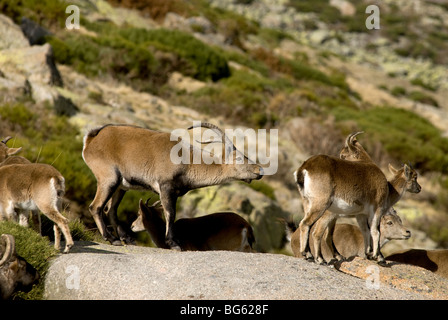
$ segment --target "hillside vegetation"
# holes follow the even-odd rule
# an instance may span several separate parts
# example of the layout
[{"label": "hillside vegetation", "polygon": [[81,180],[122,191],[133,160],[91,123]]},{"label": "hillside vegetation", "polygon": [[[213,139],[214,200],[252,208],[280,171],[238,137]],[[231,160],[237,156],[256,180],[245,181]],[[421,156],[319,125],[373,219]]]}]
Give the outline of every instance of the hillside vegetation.
[{"label": "hillside vegetation", "polygon": [[[162,0],[117,0],[69,1],[80,8],[80,29],[65,29],[67,1],[61,0],[0,0],[0,12],[19,26],[25,16],[46,31],[33,38],[33,46],[49,45],[62,82],[46,84],[50,99],[36,99],[33,81],[30,89],[3,84],[12,77],[4,59],[11,48],[0,47],[0,79],[7,79],[0,83],[0,113],[1,137],[12,135],[15,146],[24,146],[22,155],[33,161],[53,164],[66,178],[66,211],[73,219],[80,218],[90,228],[95,227],[87,209],[95,194],[96,181],[81,157],[82,139],[86,129],[110,122],[131,123],[165,131],[191,124],[193,119],[214,122],[220,126],[280,129],[279,172],[249,186],[251,191],[263,196],[270,209],[268,223],[256,229],[256,236],[263,237],[266,232],[279,235],[259,251],[281,251],[285,241],[276,217],[300,219],[302,209],[291,173],[310,155],[320,153],[337,155],[347,134],[356,131],[365,131],[358,139],[386,173],[387,164],[410,163],[420,174],[419,179],[424,191],[418,196],[407,196],[396,206],[406,224],[422,232],[438,247],[448,247],[448,37],[448,8],[445,2],[417,0],[418,8],[405,1],[380,1],[381,30],[365,29],[365,7],[378,1],[320,1]],[[147,193],[133,192],[127,194],[120,208],[120,220],[129,225],[135,215],[139,197],[148,197]],[[204,211],[181,208],[187,201],[178,204],[184,215],[203,214],[217,201],[198,191],[192,194],[197,204],[203,199]],[[258,221],[252,207],[246,208],[242,199],[241,207],[227,203],[229,208],[245,214],[252,224]],[[140,234],[140,240],[148,244],[148,239]],[[172,81],[178,74],[183,81]]]}]

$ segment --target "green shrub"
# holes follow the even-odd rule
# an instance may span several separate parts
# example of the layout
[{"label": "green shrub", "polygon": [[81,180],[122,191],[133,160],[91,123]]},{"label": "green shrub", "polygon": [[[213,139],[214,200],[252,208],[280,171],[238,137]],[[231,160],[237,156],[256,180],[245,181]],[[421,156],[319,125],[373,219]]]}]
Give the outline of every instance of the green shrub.
[{"label": "green shrub", "polygon": [[438,89],[432,86],[427,83],[425,83],[422,79],[418,78],[415,78],[411,80],[411,84],[416,85],[428,90],[432,91],[436,91]]},{"label": "green shrub", "polygon": [[119,29],[119,34],[127,40],[136,44],[145,45],[155,45],[158,49],[175,53],[189,61],[193,69],[192,76],[199,80],[206,80],[210,79],[214,81],[230,76],[230,70],[228,66],[227,61],[219,52],[187,33],[175,30],[162,29],[156,29],[150,30],[134,28]]},{"label": "green shrub", "polygon": [[20,25],[20,21],[22,17],[26,17],[48,28],[54,26],[60,28],[64,27],[67,15],[65,11],[68,5],[66,2],[58,0],[0,0],[0,12],[12,18],[16,23]]},{"label": "green shrub", "polygon": [[151,52],[142,46],[134,44],[116,35],[94,37],[78,34],[68,34],[62,39],[58,39],[53,36],[47,38],[47,42],[52,45],[56,61],[62,64],[73,65],[76,70],[87,75],[94,76],[109,74],[124,79],[130,79],[135,78],[144,79],[148,79],[153,72],[156,65],[156,61]]},{"label": "green shrub", "polygon": [[412,100],[423,103],[435,106],[435,107],[439,107],[438,103],[435,99],[428,95],[420,91],[412,91],[411,93],[410,91],[409,98]]},{"label": "green shrub", "polygon": [[435,127],[427,120],[410,111],[391,107],[377,107],[362,111],[340,107],[332,109],[332,113],[338,122],[345,121],[356,122],[358,131],[365,131],[367,141],[379,141],[383,146],[386,152],[398,161],[405,163],[409,162],[423,173],[426,171],[438,171],[444,173],[448,173],[448,139],[442,136],[440,130]]},{"label": "green shrub", "polygon": [[406,89],[402,87],[398,86],[396,86],[392,88],[391,93],[393,95],[397,97],[399,96],[403,96],[406,95]]}]

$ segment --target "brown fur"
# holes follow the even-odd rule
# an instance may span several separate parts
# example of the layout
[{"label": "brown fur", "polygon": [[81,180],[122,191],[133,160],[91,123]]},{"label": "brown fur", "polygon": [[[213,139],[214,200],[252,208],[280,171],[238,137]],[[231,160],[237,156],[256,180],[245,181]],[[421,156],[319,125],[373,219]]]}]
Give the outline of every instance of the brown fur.
[{"label": "brown fur", "polygon": [[15,240],[13,236],[8,234],[2,234],[0,238],[0,299],[4,300],[10,298],[13,293],[14,293],[19,286],[22,291],[30,290],[33,284],[39,279],[39,273],[28,263],[24,259],[17,255],[15,247]]},{"label": "brown fur", "polygon": [[[185,219],[179,219],[174,223],[173,228],[182,250],[198,251],[217,250],[222,250],[251,252],[253,242],[255,241],[252,228],[248,222],[238,215],[232,212],[219,212],[200,217]],[[153,241],[159,248],[169,248],[165,242],[165,222],[163,221],[162,214],[163,209],[157,204],[152,206],[148,206],[140,199],[138,217],[132,224],[132,230],[136,232],[145,230],[150,234]]]},{"label": "brown fur", "polygon": [[[172,228],[175,219],[176,211],[175,205],[178,197],[193,189],[222,183],[234,180],[241,180],[248,181],[261,178],[262,170],[260,166],[248,163],[240,165],[214,164],[173,164],[170,158],[171,149],[179,142],[170,140],[170,133],[160,132],[133,126],[119,125],[108,125],[91,131],[86,135],[84,143],[83,158],[97,179],[97,189],[95,197],[90,206],[90,211],[103,237],[113,243],[118,244],[116,238],[111,234],[107,230],[101,216],[103,210],[107,212],[116,231],[122,241],[126,241],[127,236],[119,227],[116,221],[116,211],[126,190],[133,189],[152,190],[159,194],[164,210],[166,221],[166,240],[171,247],[178,249],[178,242]],[[195,152],[199,152],[192,149],[191,156]],[[238,151],[234,150],[235,157]]]},{"label": "brown fur", "polygon": [[73,246],[73,241],[71,237],[67,219],[61,214],[62,200],[65,190],[65,181],[63,176],[52,166],[45,164],[30,163],[32,164],[16,164],[0,167],[0,193],[2,196],[0,199],[0,217],[14,218],[15,213],[15,209],[30,210],[39,210],[55,223],[54,229],[55,233],[55,248],[60,249],[60,231],[62,231],[66,240],[65,253]]},{"label": "brown fur", "polygon": [[12,138],[10,137],[8,137],[0,141],[0,162],[2,162],[9,157],[18,153],[23,149],[21,148],[11,148],[7,147],[6,143]]},{"label": "brown fur", "polygon": [[[318,262],[323,262],[320,252],[320,242],[326,228],[341,214],[357,217],[360,227],[370,225],[370,232],[373,242],[373,250],[372,257],[380,261],[384,260],[379,249],[379,225],[381,217],[392,205],[388,194],[395,192],[398,199],[407,189],[399,189],[389,184],[384,174],[374,163],[366,161],[358,161],[354,162],[325,155],[318,155],[307,160],[295,173],[299,191],[303,199],[305,215],[299,226],[301,234],[301,253],[308,258],[312,256],[308,246],[309,228],[321,217],[321,228],[313,232],[317,257],[314,259]],[[400,186],[406,187],[410,184],[413,191],[420,192],[420,187],[416,181],[416,173],[406,166],[396,172],[395,179]],[[370,239],[367,232],[363,230],[367,253],[371,252]],[[306,186],[306,175],[309,176],[310,185]],[[331,213],[324,215],[324,211],[328,209]],[[401,177],[404,173],[405,178],[403,182]],[[415,180],[411,179],[415,173]]]},{"label": "brown fur", "polygon": [[[327,263],[334,259],[333,242],[338,253],[340,253],[342,257],[347,258],[355,256],[366,258],[365,251],[364,237],[361,231],[357,226],[349,224],[336,224],[334,228],[332,239],[328,237],[329,229],[326,230],[323,239],[320,244],[323,257]],[[381,217],[380,228],[380,247],[381,247],[390,240],[399,239],[408,239],[411,234],[403,225],[401,220],[393,208],[391,208],[388,213],[387,213]],[[291,247],[293,252],[296,257],[300,257],[300,239],[298,229],[291,235]],[[317,223],[311,228],[310,237],[310,250],[314,256],[315,253],[313,238],[313,232],[317,225]]]}]

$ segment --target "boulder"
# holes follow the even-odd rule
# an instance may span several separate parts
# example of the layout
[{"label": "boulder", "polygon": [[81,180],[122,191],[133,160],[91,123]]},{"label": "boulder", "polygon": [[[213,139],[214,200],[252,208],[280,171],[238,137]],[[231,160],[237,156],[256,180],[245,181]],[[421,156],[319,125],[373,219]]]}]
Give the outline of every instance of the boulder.
[{"label": "boulder", "polygon": [[448,299],[448,279],[439,276],[425,269],[419,267],[402,264],[395,262],[388,262],[384,265],[379,265],[375,262],[357,257],[348,260],[339,262],[334,265],[336,269],[343,272],[368,281],[373,288],[379,288],[382,286],[388,286],[402,290],[412,292],[418,292],[428,298],[425,299]]},{"label": "boulder", "polygon": [[0,50],[6,49],[17,48],[24,48],[29,47],[29,43],[27,39],[22,32],[19,26],[14,23],[10,18],[0,13]]},{"label": "boulder", "polygon": [[237,299],[249,300],[256,299],[260,300],[279,299],[285,300],[322,299],[337,300],[341,299],[362,300],[395,299],[431,299],[432,297],[413,290],[403,290],[384,285],[376,289],[370,289],[365,281],[345,274],[327,266],[322,266],[294,257],[276,254],[248,253],[224,251],[196,251],[178,252],[170,250],[131,246],[120,247],[90,242],[76,242],[70,253],[59,256],[52,261],[45,278],[45,298],[61,300],[98,299],[118,299],[122,300],[139,299],[181,299],[185,300],[210,299],[230,300]]},{"label": "boulder", "polygon": [[41,46],[36,46],[17,48],[13,48],[5,49],[0,51],[0,69],[2,73],[1,77],[7,79],[10,83],[14,83],[16,87],[27,87],[27,81],[31,89],[31,93],[32,97],[36,102],[40,102],[48,100],[53,101],[58,95],[57,91],[52,86],[62,86],[62,80],[58,70],[54,62],[52,49],[49,43]]}]

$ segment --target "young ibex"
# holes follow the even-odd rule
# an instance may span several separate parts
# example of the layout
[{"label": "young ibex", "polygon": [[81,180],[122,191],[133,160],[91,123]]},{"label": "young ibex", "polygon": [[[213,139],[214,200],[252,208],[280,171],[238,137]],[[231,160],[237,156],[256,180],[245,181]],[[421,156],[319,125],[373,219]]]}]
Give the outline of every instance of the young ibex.
[{"label": "young ibex", "polygon": [[[321,226],[313,233],[316,252],[315,260],[319,263],[323,262],[319,244],[324,233],[328,226],[336,220],[339,215],[356,216],[360,227],[363,231],[366,253],[370,258],[370,235],[373,242],[373,251],[371,257],[380,262],[384,260],[379,247],[379,225],[381,216],[386,213],[393,204],[402,196],[405,191],[416,193],[420,192],[421,188],[417,181],[417,173],[407,165],[398,170],[390,166],[390,170],[395,174],[390,184],[377,165],[370,161],[350,161],[326,155],[317,155],[306,160],[294,174],[298,189],[302,197],[305,215],[299,225],[300,235],[300,253],[307,258],[314,257],[309,250],[308,241],[310,227],[319,219],[321,219]],[[328,209],[330,213],[323,214]],[[370,224],[370,230],[366,229]]]},{"label": "young ibex", "polygon": [[[27,164],[31,163],[29,160],[23,157],[14,155],[22,150],[22,148],[11,148],[7,147],[6,143],[12,138],[10,136],[1,141],[0,146],[0,159],[4,159],[0,163],[0,167],[13,164]],[[19,224],[28,228],[29,224],[28,222],[29,218],[29,210],[19,210]],[[41,233],[41,227],[40,216],[38,212],[33,212],[32,216],[33,222],[34,227],[37,232]]]},{"label": "young ibex", "polygon": [[431,250],[415,249],[409,249],[403,251],[392,254],[386,257],[386,260],[409,264],[421,267],[433,272],[443,277],[448,278],[448,250],[446,249]]},{"label": "young ibex", "polygon": [[[338,216],[333,213],[326,211],[313,227],[313,233],[318,234],[325,232],[325,235],[323,241],[328,245],[333,255],[334,259],[338,260],[342,259],[342,256],[332,242],[335,224]],[[349,135],[346,139],[344,146],[340,153],[340,158],[346,160],[358,162],[365,162],[374,164],[374,162],[362,146],[356,139],[356,136],[364,132],[358,132]],[[412,190],[412,185],[407,186],[404,190],[398,177],[405,179],[399,172],[390,165],[389,164],[389,169],[395,177],[392,181],[388,182],[389,191],[388,204],[392,206],[399,201],[405,190]],[[368,221],[368,217],[361,215],[357,215],[356,217],[363,234],[370,240],[370,234]],[[413,171],[410,181],[416,181],[418,175]],[[327,223],[327,231],[326,233],[323,224]],[[367,248],[367,242],[364,247]]]},{"label": "young ibex", "polygon": [[5,300],[11,297],[11,296],[19,287],[21,291],[29,291],[34,283],[39,279],[39,274],[36,269],[32,266],[23,258],[17,255],[15,245],[15,240],[13,236],[8,234],[2,234],[0,238],[0,300]]},{"label": "young ibex", "polygon": [[[196,251],[219,250],[250,252],[252,251],[252,245],[255,240],[253,233],[253,229],[247,221],[238,215],[232,212],[220,212],[199,217],[178,219],[173,226],[174,232],[182,250]],[[149,206],[140,199],[139,206],[138,217],[132,224],[131,228],[133,232],[137,232],[146,230],[150,235],[154,243],[160,248],[169,248],[165,241],[165,222],[162,217],[163,209],[158,201],[151,206]]]},{"label": "young ibex", "polygon": [[53,167],[46,164],[31,163],[29,164],[13,164],[0,167],[0,217],[5,217],[11,220],[17,220],[15,209],[23,210],[40,211],[56,224],[54,225],[55,239],[55,248],[60,250],[60,230],[65,235],[66,245],[63,252],[67,253],[73,245],[73,241],[70,232],[67,219],[61,214],[62,204],[62,197],[65,192],[65,178]]},{"label": "young ibex", "polygon": [[22,147],[18,148],[11,148],[7,147],[7,142],[13,137],[9,136],[1,141],[0,142],[0,163],[7,159],[9,157],[18,153],[22,150]]},{"label": "young ibex", "polygon": [[[332,248],[333,243],[338,253],[345,258],[349,258],[355,255],[366,259],[365,250],[364,238],[361,231],[357,226],[350,224],[335,224],[332,238],[328,237],[329,229],[327,229],[323,238],[327,241],[321,241],[321,249],[322,255],[326,262],[331,262],[334,258],[334,252]],[[380,226],[380,247],[384,246],[389,240],[402,240],[409,239],[411,232],[403,226],[401,219],[393,208],[390,208],[388,212],[381,217]],[[296,257],[300,257],[300,237],[298,229],[291,235],[291,247],[293,252]],[[315,256],[315,251],[313,237],[313,232],[319,221],[311,227],[310,238],[310,251]]]},{"label": "young ibex", "polygon": [[[119,228],[116,219],[116,211],[126,191],[130,189],[151,190],[159,194],[164,210],[166,221],[166,241],[171,248],[179,249],[179,243],[173,230],[176,212],[176,199],[190,190],[207,186],[215,185],[234,180],[241,180],[249,182],[253,179],[261,179],[264,170],[258,165],[246,160],[244,164],[238,164],[236,159],[243,156],[226,136],[222,130],[211,124],[203,123],[199,126],[214,130],[222,138],[222,142],[226,149],[226,154],[234,158],[230,165],[221,160],[208,164],[181,163],[176,165],[170,158],[171,150],[179,143],[170,139],[171,133],[159,132],[130,125],[106,125],[88,132],[84,139],[83,158],[97,179],[97,189],[95,197],[90,206],[90,211],[96,223],[103,238],[114,244],[121,244],[106,228],[101,215],[103,211],[108,212],[111,223],[122,241],[126,240],[126,233]],[[193,159],[195,152],[202,152],[192,147],[189,158]]]}]

